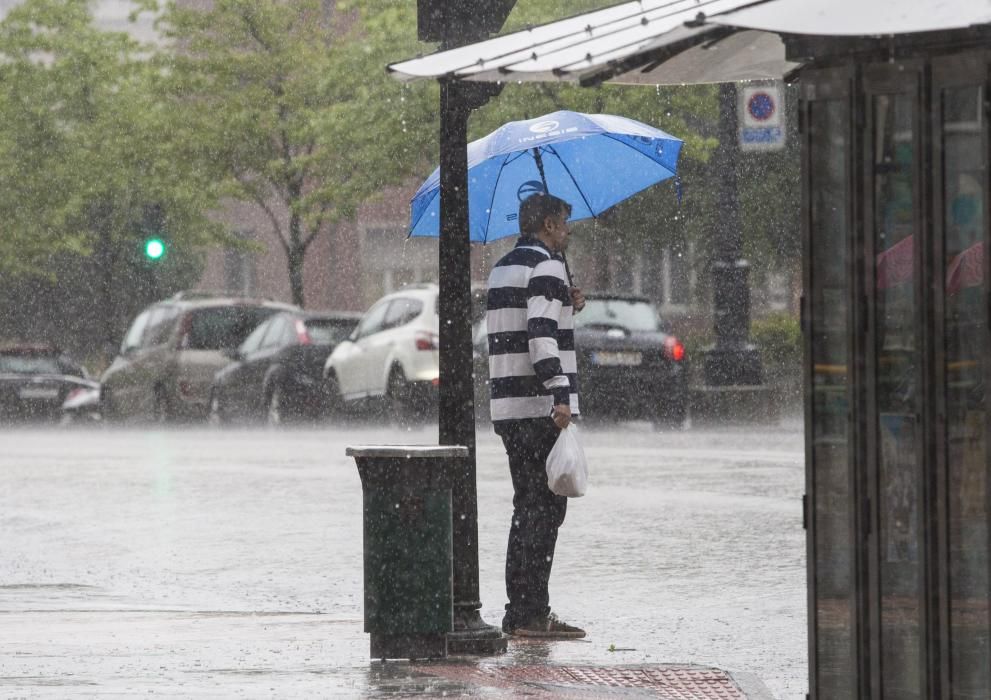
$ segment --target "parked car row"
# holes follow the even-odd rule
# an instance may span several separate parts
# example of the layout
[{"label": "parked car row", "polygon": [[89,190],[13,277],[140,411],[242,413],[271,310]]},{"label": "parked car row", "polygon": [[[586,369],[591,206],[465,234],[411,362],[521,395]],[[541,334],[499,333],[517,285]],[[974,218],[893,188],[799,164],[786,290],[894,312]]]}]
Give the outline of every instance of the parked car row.
[{"label": "parked car row", "polygon": [[365,314],[349,312],[308,312],[284,303],[187,292],[147,308],[130,324],[119,354],[102,377],[100,408],[106,420],[207,420],[214,424],[260,420],[275,424],[298,418],[317,418],[368,405],[400,418],[404,415],[428,416],[435,411],[439,371],[437,284],[410,285],[377,301]]},{"label": "parked car row", "polygon": [[228,353],[239,347],[262,322],[278,312],[297,310],[294,306],[265,300],[245,299],[198,292],[185,292],[146,308],[135,318],[125,335],[120,352],[101,378],[101,410],[106,420],[145,419],[164,421],[180,419],[206,420],[215,375],[232,361]]},{"label": "parked car row", "polygon": [[[435,419],[439,386],[439,348],[438,285],[417,283],[382,297],[365,312],[308,312],[289,304],[189,291],[150,306],[135,318],[126,333],[119,353],[97,383],[67,357],[48,346],[16,346],[0,351],[0,415],[68,418],[100,415],[107,421],[208,421],[215,425],[254,420],[277,424],[298,418],[325,418],[374,408],[392,421]],[[583,414],[588,417],[642,418],[666,425],[680,425],[686,416],[687,394],[684,350],[647,297],[589,293],[585,309],[575,316],[575,334]],[[488,345],[484,315],[473,326],[476,413],[483,418],[488,414]]]}]

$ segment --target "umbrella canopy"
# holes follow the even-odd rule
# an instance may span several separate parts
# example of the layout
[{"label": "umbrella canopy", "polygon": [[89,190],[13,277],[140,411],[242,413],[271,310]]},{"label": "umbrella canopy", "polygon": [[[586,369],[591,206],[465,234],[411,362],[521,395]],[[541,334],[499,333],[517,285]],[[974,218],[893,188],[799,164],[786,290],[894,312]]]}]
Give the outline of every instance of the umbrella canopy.
[{"label": "umbrella canopy", "polygon": [[[519,203],[535,192],[545,191],[569,202],[573,207],[570,221],[597,216],[614,205],[652,185],[674,176],[682,141],[660,130],[637,121],[619,116],[559,111],[538,118],[507,123],[487,136],[467,144],[470,240],[483,243],[518,234]],[[439,233],[440,172],[438,168],[421,186],[411,200],[410,237],[437,237]]]}]

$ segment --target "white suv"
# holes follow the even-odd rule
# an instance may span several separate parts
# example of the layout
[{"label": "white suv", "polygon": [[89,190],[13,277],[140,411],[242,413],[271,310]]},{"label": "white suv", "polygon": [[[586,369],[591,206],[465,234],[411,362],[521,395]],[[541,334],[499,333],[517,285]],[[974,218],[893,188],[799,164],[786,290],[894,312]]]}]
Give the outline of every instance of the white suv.
[{"label": "white suv", "polygon": [[438,285],[434,284],[409,285],[378,300],[363,316],[351,336],[336,347],[324,365],[324,375],[331,397],[351,401],[380,398],[387,400],[390,410],[407,413],[412,410],[421,414],[426,410],[435,411],[439,380],[439,320],[437,310]]}]

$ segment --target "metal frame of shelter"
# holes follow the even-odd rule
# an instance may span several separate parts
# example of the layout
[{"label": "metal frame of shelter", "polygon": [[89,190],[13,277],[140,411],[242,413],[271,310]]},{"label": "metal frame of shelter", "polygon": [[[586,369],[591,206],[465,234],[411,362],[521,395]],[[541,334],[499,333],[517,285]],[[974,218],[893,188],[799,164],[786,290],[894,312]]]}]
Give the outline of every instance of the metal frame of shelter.
[{"label": "metal frame of shelter", "polygon": [[[985,387],[991,384],[991,178],[991,3],[963,0],[638,0],[390,66],[398,79],[440,79],[443,103],[455,98],[461,136],[475,95],[498,93],[500,80],[572,80],[589,86],[605,81],[657,84],[738,80],[795,74],[800,78],[803,192],[806,496],[810,695],[814,698],[991,698],[991,482],[988,443],[991,427]],[[467,267],[467,203],[455,190],[467,185],[462,140],[443,138],[442,148],[442,237]],[[463,418],[470,409],[470,370],[455,363],[441,408],[441,442],[474,445],[474,428]],[[446,292],[467,302],[468,288],[459,282]]]}]

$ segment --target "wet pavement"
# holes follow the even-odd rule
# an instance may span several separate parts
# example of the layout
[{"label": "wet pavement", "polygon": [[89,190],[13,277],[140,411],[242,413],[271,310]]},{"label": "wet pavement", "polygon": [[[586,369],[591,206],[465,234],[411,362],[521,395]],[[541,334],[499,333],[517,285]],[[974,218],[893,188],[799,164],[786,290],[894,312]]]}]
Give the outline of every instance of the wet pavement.
[{"label": "wet pavement", "polygon": [[[362,631],[361,489],[354,463],[343,454],[347,444],[436,443],[435,426],[408,431],[371,427],[263,429],[6,430],[0,455],[0,690],[1,697],[177,696],[186,697],[382,697],[445,696],[527,697],[803,698],[807,689],[804,536],[801,526],[802,443],[799,420],[777,426],[706,428],[661,433],[637,422],[583,431],[592,474],[587,497],[573,500],[560,537],[551,585],[552,604],[560,616],[589,630],[586,640],[551,643],[513,640],[505,656],[417,664],[368,662],[368,638]],[[505,597],[501,578],[512,497],[504,455],[496,437],[483,428],[479,440],[480,577],[484,619],[498,624]]]}]

